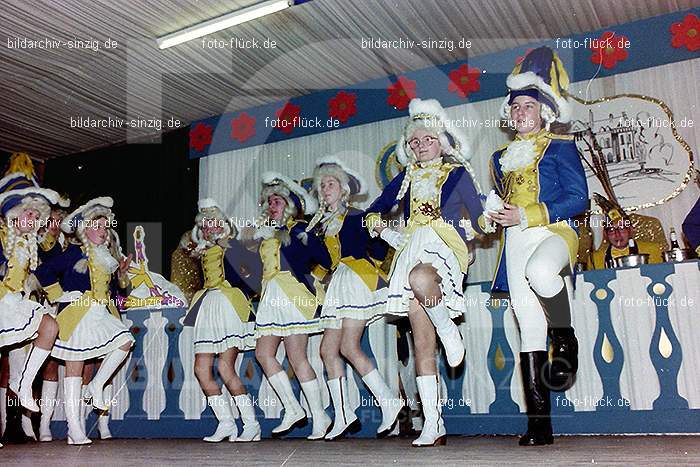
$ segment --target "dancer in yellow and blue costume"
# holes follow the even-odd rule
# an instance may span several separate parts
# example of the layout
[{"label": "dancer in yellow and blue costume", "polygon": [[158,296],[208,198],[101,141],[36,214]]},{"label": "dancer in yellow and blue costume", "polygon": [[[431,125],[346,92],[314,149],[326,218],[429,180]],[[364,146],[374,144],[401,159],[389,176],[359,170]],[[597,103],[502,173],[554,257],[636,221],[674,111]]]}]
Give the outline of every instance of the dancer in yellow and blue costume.
[{"label": "dancer in yellow and blue costume", "polygon": [[385,278],[380,266],[388,250],[386,243],[378,238],[371,238],[364,224],[364,212],[350,205],[349,200],[353,197],[366,194],[366,185],[361,176],[334,157],[323,157],[317,161],[313,177],[313,193],[319,198],[320,209],[311,221],[307,231],[317,227],[331,255],[334,268],[326,273],[331,277],[326,289],[321,314],[321,325],[324,329],[324,335],[321,345],[321,355],[328,374],[328,384],[334,408],[335,418],[333,428],[326,436],[327,440],[339,438],[358,420],[347,399],[347,382],[343,357],[350,362],[378,401],[382,411],[382,420],[377,432],[382,433],[388,431],[394,423],[403,405],[398,395],[389,388],[374,364],[361,348],[361,339],[366,326],[384,314],[387,292]]},{"label": "dancer in yellow and blue costume", "polygon": [[[0,286],[0,347],[18,346],[10,352],[10,370],[9,389],[17,395],[21,406],[33,412],[41,410],[33,398],[32,385],[35,377],[49,355],[56,339],[58,327],[48,308],[30,299],[24,287],[31,271],[36,270],[39,261],[37,235],[39,229],[47,223],[50,212],[50,205],[58,202],[58,195],[55,191],[38,187],[27,154],[19,153],[12,156],[11,160],[24,159],[30,164],[29,170],[12,171],[0,180],[0,212],[4,220],[0,227],[0,260],[5,270]],[[31,343],[29,350],[24,354],[22,343]]]},{"label": "dancer in yellow and blue costume", "polygon": [[[425,422],[420,437],[413,442],[413,446],[430,446],[444,444],[446,433],[441,414],[442,400],[435,358],[437,333],[444,348],[448,364],[455,367],[464,359],[465,349],[459,330],[452,320],[465,312],[463,283],[471,258],[467,245],[481,230],[478,221],[483,212],[479,190],[469,161],[469,141],[448,119],[446,113],[438,101],[414,99],[409,104],[409,118],[396,148],[398,159],[407,168],[394,178],[367,210],[366,224],[372,236],[378,235],[396,250],[391,268],[386,313],[410,317],[416,353],[417,383],[423,407]],[[389,227],[389,222],[381,217],[390,212],[402,199],[404,203],[403,218],[407,225],[401,230]],[[468,213],[468,219],[463,218],[464,207]]]},{"label": "dancer in yellow and blue costume", "polygon": [[314,440],[323,439],[331,423],[322,403],[320,381],[307,359],[308,335],[320,332],[318,311],[319,305],[311,272],[317,265],[330,270],[332,266],[331,258],[323,242],[312,232],[306,232],[307,223],[302,220],[304,215],[316,213],[317,204],[304,188],[289,178],[280,174],[269,172],[263,174],[260,201],[263,212],[258,220],[254,238],[261,240],[259,251],[263,266],[262,293],[256,316],[256,357],[262,367],[269,382],[281,400],[285,411],[281,424],[272,430],[274,435],[280,435],[305,421],[306,416],[293,391],[288,377],[276,357],[278,348],[283,339],[288,360],[296,375],[307,400],[313,421],[313,430],[308,439]]},{"label": "dancer in yellow and blue costume", "polygon": [[91,440],[86,436],[80,411],[82,376],[85,361],[95,358],[103,358],[99,369],[86,388],[86,396],[91,399],[94,408],[103,411],[109,409],[110,400],[105,397],[105,386],[127,357],[135,340],[122,320],[116,305],[118,290],[128,287],[127,269],[132,257],[122,257],[110,235],[110,229],[115,222],[112,211],[113,201],[110,197],[99,197],[89,201],[68,215],[60,225],[66,234],[74,234],[80,244],[72,244],[62,253],[41,264],[36,274],[51,302],[60,304],[57,319],[59,326],[59,335],[51,355],[66,362],[66,376],[64,380],[65,407],[68,426],[68,444],[73,445],[91,444]]},{"label": "dancer in yellow and blue costume", "polygon": [[[570,107],[565,95],[569,79],[557,55],[546,46],[530,52],[507,79],[509,94],[503,104],[501,116],[512,121],[516,131],[515,140],[494,153],[490,161],[497,192],[490,193],[486,201],[487,217],[502,226],[500,257],[493,285],[493,291],[509,292],[511,305],[519,324],[521,340],[520,365],[522,371],[528,418],[528,431],[520,439],[520,445],[540,445],[553,443],[550,416],[549,389],[565,390],[571,387],[577,366],[577,341],[572,327],[568,292],[562,276],[571,271],[577,255],[578,235],[574,217],[586,211],[589,201],[586,176],[575,144],[570,136],[553,134],[549,130],[549,124],[555,121],[566,123],[570,117]],[[554,349],[552,364],[548,362],[547,341],[548,328]]]},{"label": "dancer in yellow and blue costume", "polygon": [[[207,398],[208,403],[218,420],[216,432],[203,439],[208,442],[219,442],[225,439],[240,442],[259,441],[261,433],[251,398],[236,371],[235,362],[240,352],[253,349],[255,345],[254,332],[254,319],[251,302],[252,291],[226,258],[226,252],[235,241],[237,233],[234,225],[224,214],[220,206],[211,198],[199,200],[199,209],[191,235],[194,245],[194,256],[200,257],[204,280],[203,288],[194,294],[189,311],[184,320],[184,326],[194,326],[193,334],[195,358],[194,372]],[[212,371],[214,356],[218,356],[218,373],[233,399],[223,393],[214,378]],[[235,404],[240,412],[243,423],[243,433],[238,434],[231,404]],[[236,249],[239,254],[245,250]]]},{"label": "dancer in yellow and blue costume", "polygon": [[[66,208],[70,207],[70,199],[61,197],[57,205],[52,206],[50,215],[47,225],[39,231],[39,248],[38,252],[40,264],[48,261],[64,252],[69,245],[68,240],[59,226],[67,214]],[[41,407],[41,417],[39,427],[39,442],[51,442],[53,438],[50,428],[51,419],[57,404],[58,382],[58,361],[54,358],[49,358],[44,366],[42,374],[43,378],[41,393],[41,399],[44,403]],[[57,306],[51,306],[50,309],[54,317],[57,311]]]}]

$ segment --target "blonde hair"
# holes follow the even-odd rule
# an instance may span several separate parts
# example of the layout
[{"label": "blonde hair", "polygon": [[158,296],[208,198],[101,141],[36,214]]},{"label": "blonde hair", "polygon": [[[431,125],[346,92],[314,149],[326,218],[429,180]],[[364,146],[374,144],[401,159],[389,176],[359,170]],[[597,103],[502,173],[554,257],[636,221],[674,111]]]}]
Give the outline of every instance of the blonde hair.
[{"label": "blonde hair", "polygon": [[[36,270],[38,266],[38,245],[37,232],[34,230],[18,236],[13,223],[13,219],[6,218],[7,232],[7,245],[5,255],[8,260],[10,259],[15,252],[17,246],[18,240],[24,236],[27,241],[28,256],[30,270]],[[19,262],[24,262],[25,258],[21,258]]]}]

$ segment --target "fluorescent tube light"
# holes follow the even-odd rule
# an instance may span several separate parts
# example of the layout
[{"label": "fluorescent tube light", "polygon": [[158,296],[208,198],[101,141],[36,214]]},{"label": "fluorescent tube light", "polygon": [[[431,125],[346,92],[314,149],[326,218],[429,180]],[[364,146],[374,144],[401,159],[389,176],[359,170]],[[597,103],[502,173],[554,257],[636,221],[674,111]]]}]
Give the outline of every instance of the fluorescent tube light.
[{"label": "fluorescent tube light", "polygon": [[287,8],[293,4],[293,0],[269,0],[223,15],[166,35],[156,39],[160,49],[164,49],[237,25]]}]

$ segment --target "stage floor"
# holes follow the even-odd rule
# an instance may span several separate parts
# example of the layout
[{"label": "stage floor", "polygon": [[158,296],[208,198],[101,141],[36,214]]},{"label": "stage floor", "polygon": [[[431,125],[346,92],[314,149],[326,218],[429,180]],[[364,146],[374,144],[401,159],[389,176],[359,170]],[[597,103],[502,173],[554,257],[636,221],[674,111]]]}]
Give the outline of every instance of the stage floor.
[{"label": "stage floor", "polygon": [[246,465],[428,465],[495,465],[514,464],[537,465],[607,464],[630,465],[668,465],[681,464],[700,465],[700,436],[569,436],[556,438],[554,445],[540,448],[520,448],[515,437],[449,437],[446,447],[417,449],[410,446],[411,439],[388,439],[382,440],[354,439],[331,443],[300,440],[266,440],[251,444],[228,443],[211,444],[193,440],[119,440],[95,441],[92,445],[80,447],[68,446],[65,441],[4,447],[0,452],[2,466],[20,465],[59,466],[87,465],[147,465],[152,466],[169,465]]}]

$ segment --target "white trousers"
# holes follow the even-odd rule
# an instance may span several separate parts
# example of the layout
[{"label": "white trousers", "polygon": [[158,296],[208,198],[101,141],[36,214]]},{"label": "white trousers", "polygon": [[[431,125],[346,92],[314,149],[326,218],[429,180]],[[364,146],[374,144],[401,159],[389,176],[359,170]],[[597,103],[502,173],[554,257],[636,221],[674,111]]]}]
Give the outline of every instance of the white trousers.
[{"label": "white trousers", "polygon": [[533,227],[522,230],[518,225],[506,228],[506,256],[507,278],[511,304],[519,325],[521,340],[521,352],[546,351],[547,330],[548,326],[544,310],[535,294],[547,298],[555,296],[565,285],[560,273],[563,268],[569,265],[569,249],[564,239],[544,227]]}]

